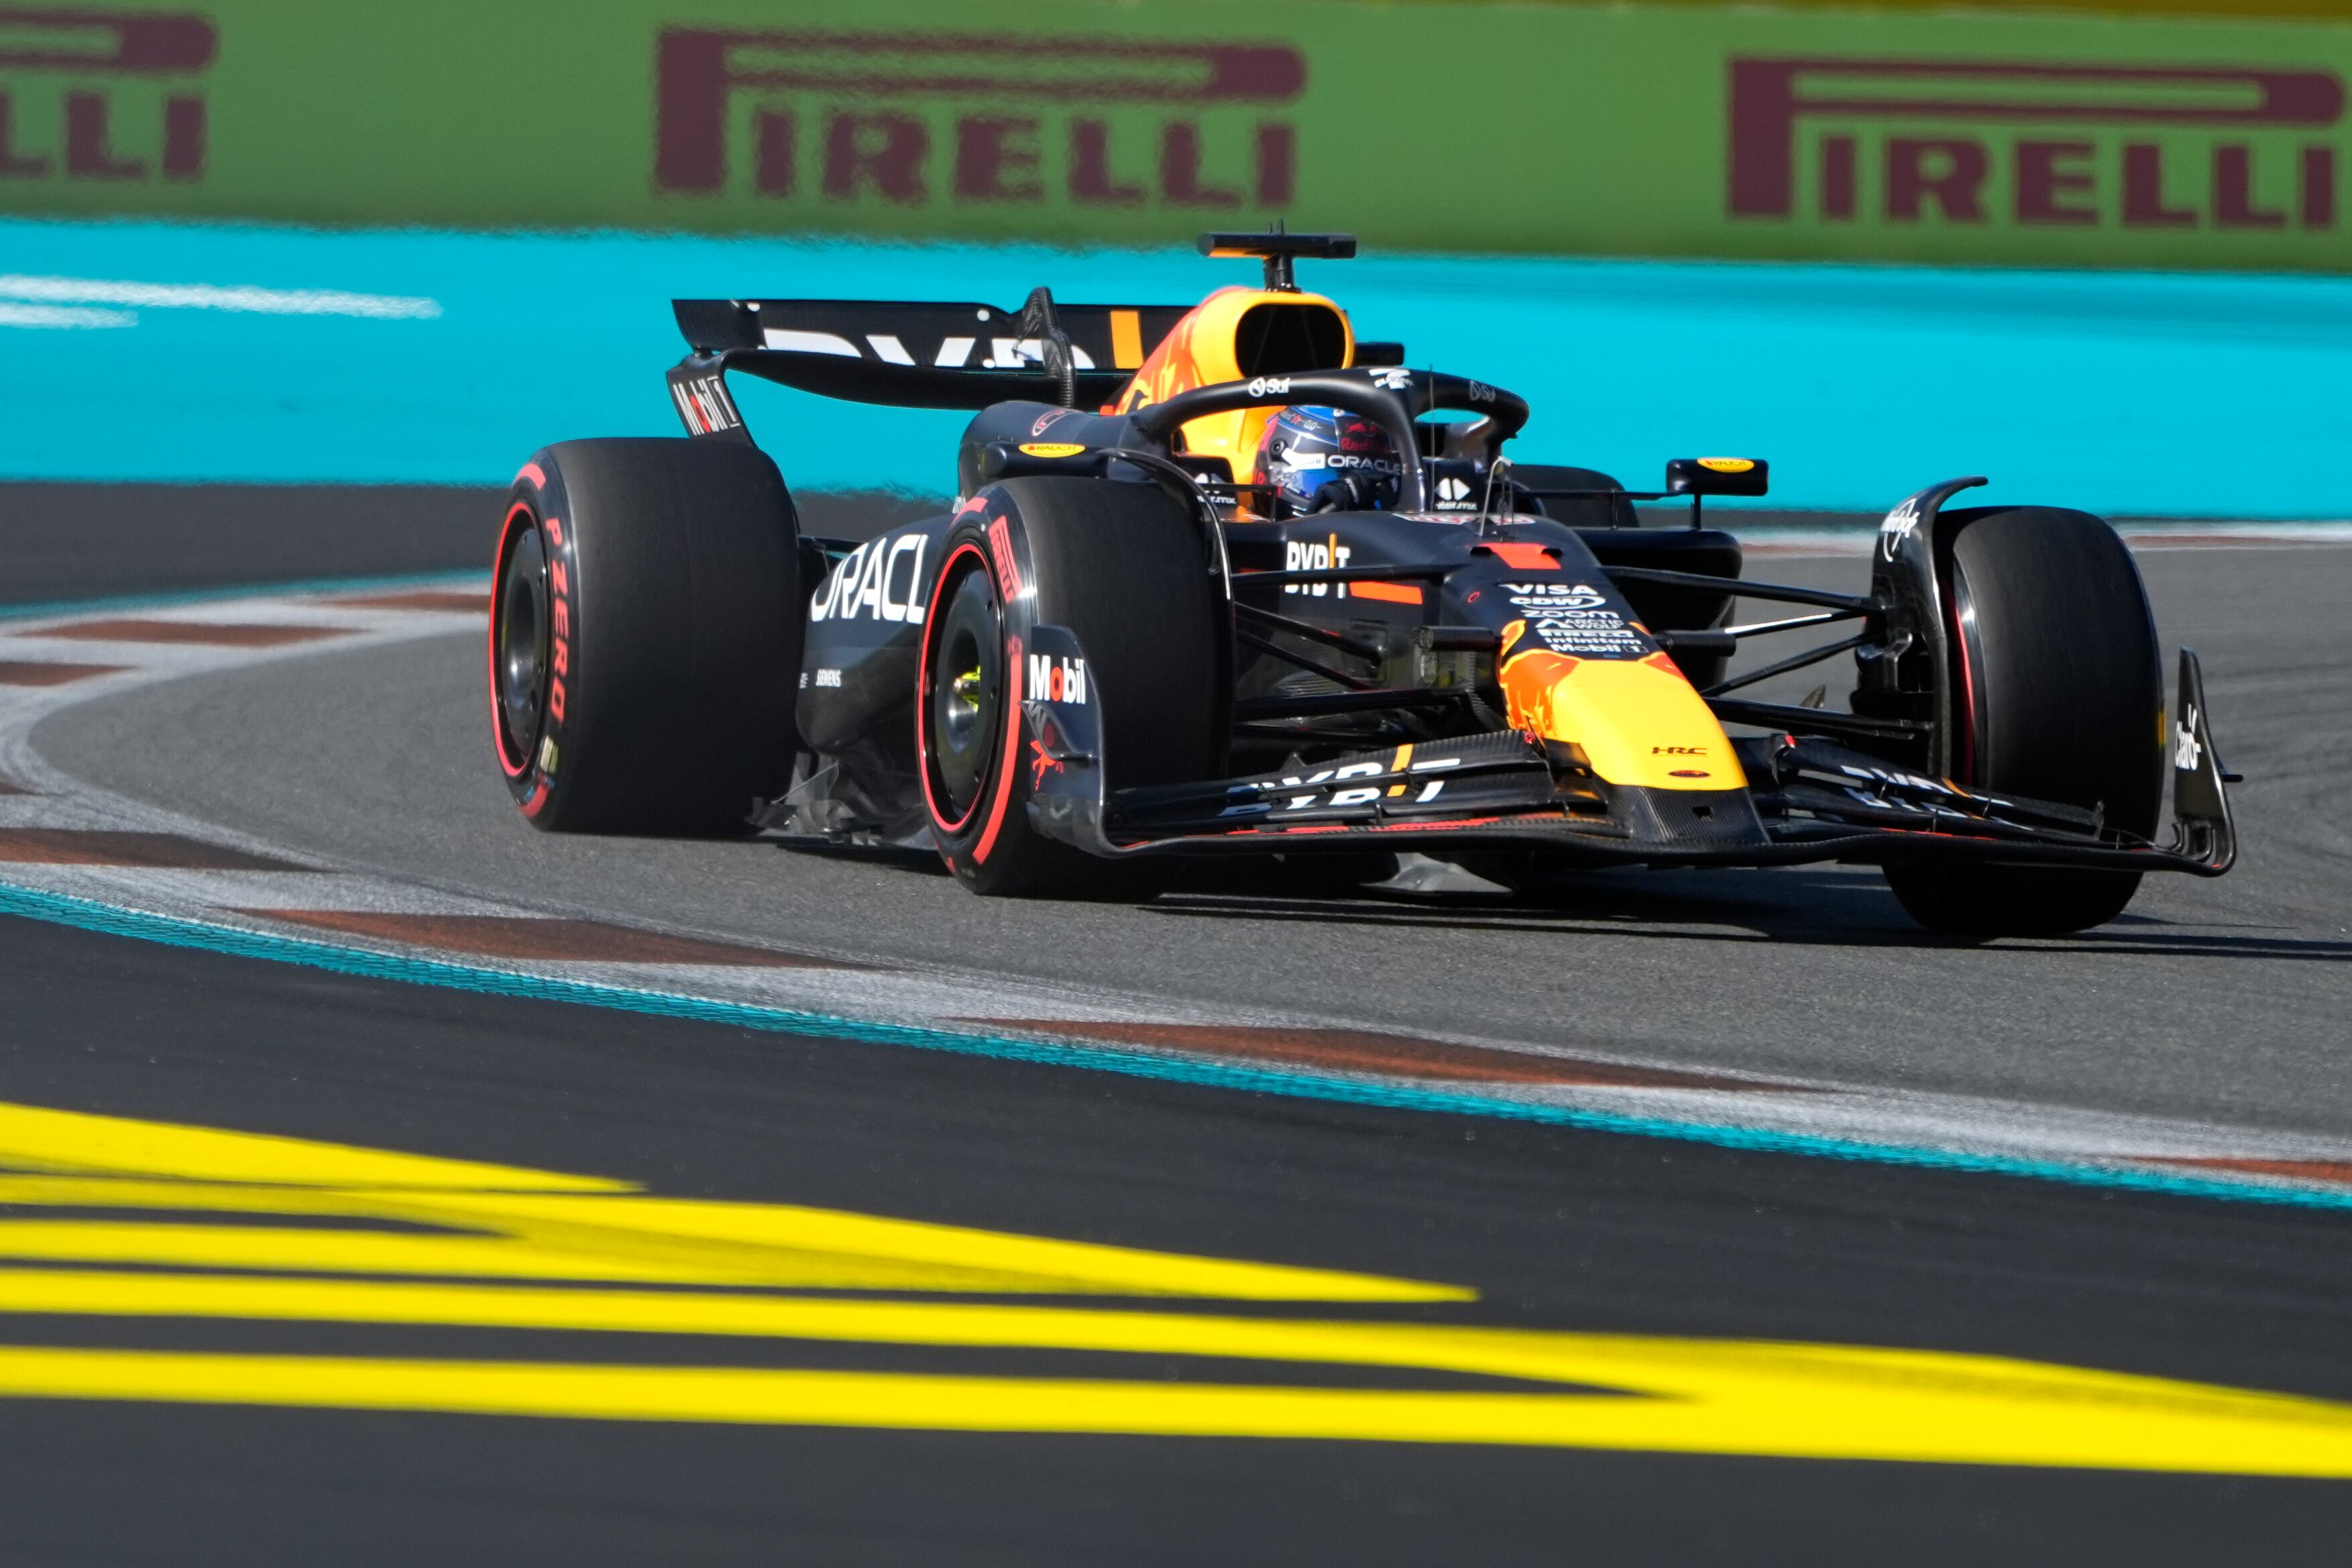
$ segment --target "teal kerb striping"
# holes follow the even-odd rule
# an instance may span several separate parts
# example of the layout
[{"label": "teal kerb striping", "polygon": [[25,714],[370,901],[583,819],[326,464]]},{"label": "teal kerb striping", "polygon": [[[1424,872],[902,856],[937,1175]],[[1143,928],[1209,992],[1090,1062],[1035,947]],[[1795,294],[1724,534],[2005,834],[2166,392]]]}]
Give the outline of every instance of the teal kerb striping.
[{"label": "teal kerb striping", "polygon": [[2188,1197],[2352,1211],[2352,1194],[2216,1181],[2144,1171],[1967,1153],[1496,1100],[1430,1089],[1398,1088],[1308,1072],[1285,1072],[1162,1056],[1108,1046],[1051,1044],[872,1021],[522,973],[285,937],[27,889],[0,886],[0,914],[226,955],[290,963],[355,976],[533,1000],[560,1002],[783,1033],[1118,1073],[1139,1078],[1346,1103],[1526,1121],[1750,1151],[2045,1180],[2069,1184]]}]

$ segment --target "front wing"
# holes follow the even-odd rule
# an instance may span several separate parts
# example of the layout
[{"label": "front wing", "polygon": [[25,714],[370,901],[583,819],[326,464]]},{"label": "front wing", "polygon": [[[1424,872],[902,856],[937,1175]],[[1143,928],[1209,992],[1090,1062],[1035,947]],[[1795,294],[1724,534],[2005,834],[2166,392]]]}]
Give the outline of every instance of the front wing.
[{"label": "front wing", "polygon": [[[2184,649],[2171,754],[2176,816],[2169,842],[2160,846],[2107,827],[2097,813],[2068,805],[1979,792],[1905,771],[1823,738],[1787,732],[1735,741],[1748,786],[1726,790],[1664,790],[1613,785],[1595,776],[1574,749],[1511,731],[1381,749],[1274,775],[1105,794],[1094,710],[1048,701],[1026,703],[1033,820],[1041,831],[1100,856],[1386,850],[1533,852],[1594,864],[1759,866],[1828,861],[1874,863],[1943,859],[2220,875],[2235,860],[2235,836],[2195,655]],[[1041,651],[1058,627],[1038,627]]]}]

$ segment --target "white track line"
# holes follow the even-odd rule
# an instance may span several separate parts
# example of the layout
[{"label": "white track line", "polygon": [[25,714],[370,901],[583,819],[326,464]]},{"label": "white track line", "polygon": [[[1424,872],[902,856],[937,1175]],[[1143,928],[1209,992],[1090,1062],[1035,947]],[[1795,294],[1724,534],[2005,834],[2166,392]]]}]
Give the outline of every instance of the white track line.
[{"label": "white track line", "polygon": [[261,287],[162,283],[8,274],[0,276],[0,299],[71,305],[101,305],[156,309],[190,309],[280,315],[327,315],[382,320],[432,320],[443,314],[440,303],[431,298],[374,294],[334,289],[290,289]]},{"label": "white track line", "polygon": [[0,300],[0,327],[43,329],[108,329],[136,326],[138,316],[128,310],[26,304]]}]

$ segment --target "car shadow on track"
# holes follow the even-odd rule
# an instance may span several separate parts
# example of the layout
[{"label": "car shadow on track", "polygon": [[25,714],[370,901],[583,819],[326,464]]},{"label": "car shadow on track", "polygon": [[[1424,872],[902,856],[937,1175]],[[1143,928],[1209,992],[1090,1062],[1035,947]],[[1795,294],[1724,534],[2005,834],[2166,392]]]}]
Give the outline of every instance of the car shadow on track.
[{"label": "car shadow on track", "polygon": [[1145,905],[1153,913],[1182,918],[1243,918],[1315,924],[1564,935],[1587,934],[1655,940],[1794,944],[1822,947],[2133,953],[2149,956],[2279,960],[2326,963],[2352,963],[2352,941],[2179,929],[2156,917],[2135,916],[2071,937],[1983,940],[1931,932],[1913,924],[1874,874],[1777,870],[1770,875],[1772,899],[1753,897],[1755,873],[1598,873],[1549,877],[1506,899],[1452,901],[1399,898],[1366,889],[1338,896],[1259,885],[1197,883]]},{"label": "car shadow on track", "polygon": [[936,851],[929,847],[899,845],[876,846],[829,843],[817,837],[779,837],[764,838],[761,841],[791,855],[803,855],[818,859],[847,862],[940,878],[948,878],[951,874]]},{"label": "car shadow on track", "polygon": [[[1484,895],[1425,896],[1379,889],[1331,862],[1307,861],[1204,860],[1163,868],[1173,886],[1094,889],[1078,902],[1121,904],[1163,917],[1258,920],[1327,926],[1628,937],[1653,941],[1767,943],[1864,949],[2093,953],[2352,963],[2352,942],[2275,934],[2273,927],[2238,934],[2209,927],[2183,929],[2158,917],[2127,913],[2113,923],[2075,936],[1983,940],[1927,931],[1913,923],[1874,871],[1830,868],[1780,868],[1768,871],[1613,871],[1545,874],[1518,888]],[[813,839],[771,840],[788,852],[847,860],[936,879],[948,878],[946,868],[929,848],[830,846]]]}]

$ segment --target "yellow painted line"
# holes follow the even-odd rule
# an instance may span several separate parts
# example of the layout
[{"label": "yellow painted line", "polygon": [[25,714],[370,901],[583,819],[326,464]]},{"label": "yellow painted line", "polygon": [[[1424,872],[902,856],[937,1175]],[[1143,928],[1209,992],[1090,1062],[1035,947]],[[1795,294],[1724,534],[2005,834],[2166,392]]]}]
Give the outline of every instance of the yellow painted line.
[{"label": "yellow painted line", "polygon": [[1801,1458],[2352,1478],[2352,1408],[2313,1401],[1975,1358],[1813,1347],[1628,1341],[1632,1354],[1591,1356],[1595,1366],[1679,1368],[1683,1392],[1664,1396],[1389,1391],[866,1373],[656,1367],[0,1348],[0,1397],[355,1409],[570,1418],[941,1430],[1452,1443]]},{"label": "yellow painted line", "polygon": [[1060,1272],[1022,1268],[1017,1246],[1004,1268],[782,1247],[711,1247],[688,1238],[673,1252],[657,1241],[635,1247],[628,1232],[618,1244],[595,1249],[547,1246],[507,1237],[432,1236],[300,1226],[227,1226],[102,1221],[0,1221],[0,1258],[47,1262],[98,1263],[346,1274],[1002,1293],[1190,1295],[1240,1300],[1415,1300],[1467,1299],[1466,1290],[1364,1277],[1143,1254],[1135,1258],[1068,1259]]},{"label": "yellow painted line", "polygon": [[406,1217],[416,1197],[404,1190],[386,1203],[359,1201],[351,1191],[330,1187],[288,1186],[61,1174],[0,1174],[0,1206],[102,1208],[380,1218]]},{"label": "yellow painted line", "polygon": [[1170,1294],[1256,1300],[1438,1300],[1471,1299],[1473,1293],[1455,1287],[1375,1276],[1110,1247],[802,1206],[632,1196],[624,1200],[550,1194],[488,1194],[432,1200],[433,1208],[463,1223],[499,1229],[539,1244],[637,1256],[719,1260],[738,1276],[753,1271],[775,1285],[865,1282],[875,1288]]},{"label": "yellow painted line", "polygon": [[123,1263],[238,1269],[300,1270],[331,1273],[749,1284],[763,1282],[755,1269],[735,1274],[709,1268],[684,1268],[536,1247],[502,1237],[413,1236],[361,1230],[64,1221],[0,1221],[0,1258],[46,1261]]},{"label": "yellow painted line", "polygon": [[373,1150],[325,1142],[0,1103],[0,1165],[62,1172],[106,1173],[193,1180],[328,1185],[478,1189],[518,1188],[582,1192],[626,1192],[632,1184],[492,1164]]},{"label": "yellow painted line", "polygon": [[[280,1271],[278,1276],[0,1267],[0,1312],[711,1335],[855,1343],[1167,1355],[1506,1377],[1527,1386],[1486,1392],[1244,1386],[1215,1383],[470,1362],[0,1347],[0,1396],[841,1426],[1506,1444],[1699,1453],[2352,1477],[2352,1405],[2158,1379],[1943,1352],[1468,1328],[1423,1322],[1265,1321],[1231,1314],[751,1294],[746,1285],[1371,1302],[1470,1300],[1467,1289],[1428,1282],[1076,1243],[799,1206],[656,1198],[625,1184],[266,1137],[0,1106],[0,1205],[127,1211],[123,1220],[66,1217],[0,1221],[0,1255],[44,1262]],[[334,1220],[412,1221],[435,1234],[363,1229]],[[308,1223],[242,1226],[219,1217],[267,1214]],[[152,1217],[176,1210],[215,1217],[184,1225]],[[643,1289],[654,1284],[735,1287],[733,1291]],[[484,1280],[572,1281],[566,1289]]]},{"label": "yellow painted line", "polygon": [[1184,1295],[1259,1300],[1437,1301],[1475,1299],[1461,1287],[1370,1275],[1081,1243],[799,1205],[654,1197],[621,1182],[406,1155],[303,1141],[0,1104],[0,1205],[201,1212],[408,1222],[456,1233],[425,1236],[359,1229],[91,1220],[0,1220],[0,1258],[339,1273],[1003,1293]]},{"label": "yellow painted line", "polygon": [[[38,1386],[10,1381],[9,1358],[40,1352],[0,1352],[0,1394],[281,1404],[280,1366],[317,1366],[326,1379],[293,1403],[538,1415],[1566,1445],[1701,1452],[2306,1475],[2352,1475],[2352,1407],[2312,1400],[1989,1357],[1865,1348],[1058,1308],[423,1285],[5,1271],[0,1274],[0,1310],[26,1312],[215,1317],[751,1336],[890,1344],[1169,1354],[1478,1374],[1618,1390],[1635,1395],[1453,1394],[1239,1389],[1202,1384],[1112,1384],[859,1374],[854,1384],[776,1383],[777,1374],[706,1368],[672,1385],[635,1368],[566,1367],[603,1391],[524,1396],[539,1384],[498,1363],[424,1363],[411,1403],[390,1403],[366,1368],[415,1364],[278,1358],[197,1358],[252,1368],[253,1379],[222,1394],[216,1368],[191,1380],[174,1372],[122,1393],[124,1372],[165,1364],[143,1356],[90,1374],[77,1393],[60,1370]],[[1022,1388],[1024,1416],[986,1410]]]},{"label": "yellow painted line", "polygon": [[1126,1310],[657,1291],[37,1269],[0,1269],[0,1312],[144,1317],[184,1317],[758,1337],[882,1343],[1118,1352],[1410,1367],[1556,1380],[1542,1342],[1479,1330],[1440,1330],[1422,1325],[1279,1320]]},{"label": "yellow painted line", "polygon": [[1108,1352],[1407,1368],[1577,1383],[1588,1381],[1580,1370],[1559,1360],[1564,1347],[1598,1345],[1601,1339],[1418,1324],[1283,1320],[1129,1310],[713,1293],[39,1269],[0,1269],[0,1312],[131,1317],[179,1317],[730,1336],[888,1344]]},{"label": "yellow painted line", "polygon": [[1465,1289],[1383,1277],[1080,1244],[783,1205],[677,1202],[636,1196],[557,1198],[538,1206],[503,1194],[432,1194],[248,1188],[44,1178],[0,1178],[0,1204],[197,1210],[412,1221],[473,1234],[415,1235],[366,1229],[76,1219],[0,1221],[0,1259],[356,1274],[1028,1294],[1176,1295],[1256,1300],[1433,1301],[1475,1300]]}]

